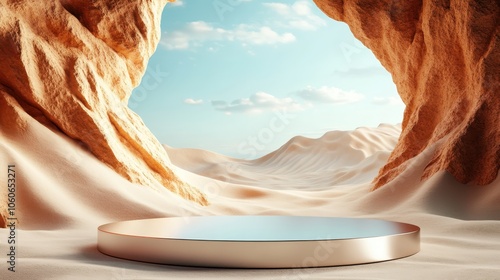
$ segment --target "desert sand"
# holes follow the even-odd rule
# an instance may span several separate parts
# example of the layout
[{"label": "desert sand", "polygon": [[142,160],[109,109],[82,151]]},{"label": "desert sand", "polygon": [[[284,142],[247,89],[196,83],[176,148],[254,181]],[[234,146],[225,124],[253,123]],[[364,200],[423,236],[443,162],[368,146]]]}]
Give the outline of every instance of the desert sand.
[{"label": "desert sand", "polygon": [[[19,223],[17,233],[17,261],[15,274],[7,271],[7,263],[3,261],[0,268],[2,279],[273,279],[496,279],[500,272],[498,262],[500,222],[500,180],[496,179],[490,186],[463,185],[445,172],[439,172],[426,181],[421,181],[421,175],[432,153],[426,151],[413,160],[408,169],[385,187],[371,192],[371,182],[397,142],[401,129],[399,125],[381,125],[376,128],[359,128],[353,131],[332,131],[317,139],[295,137],[276,151],[262,158],[251,161],[238,160],[206,151],[165,147],[170,159],[170,168],[183,180],[205,192],[211,204],[204,206],[185,200],[163,188],[156,189],[130,183],[65,135],[51,130],[27,116],[21,140],[3,135],[0,144],[2,169],[6,169],[6,163],[15,163],[17,172],[16,213]],[[415,255],[394,261],[362,265],[324,268],[247,270],[180,267],[127,261],[103,255],[96,248],[97,225],[122,220],[185,215],[295,215],[369,217],[413,223],[421,227],[421,251]],[[2,260],[6,259],[8,229],[0,229],[0,250]],[[1,180],[6,180],[4,171]]]}]

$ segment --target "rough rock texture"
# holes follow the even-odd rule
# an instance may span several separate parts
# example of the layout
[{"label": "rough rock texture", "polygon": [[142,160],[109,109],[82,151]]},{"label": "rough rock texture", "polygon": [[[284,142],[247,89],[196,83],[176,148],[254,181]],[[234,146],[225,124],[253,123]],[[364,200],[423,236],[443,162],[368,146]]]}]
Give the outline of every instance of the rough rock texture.
[{"label": "rough rock texture", "polygon": [[406,106],[403,122],[403,130],[398,143],[387,163],[380,171],[374,182],[376,188],[390,181],[407,167],[409,160],[433,144],[437,145],[433,158],[425,169],[424,178],[440,170],[446,170],[462,183],[488,184],[497,177],[500,165],[500,0],[494,0],[358,0],[314,0],[319,8],[333,19],[346,22],[356,37],[373,51],[384,67],[391,73],[400,95]]},{"label": "rough rock texture", "polygon": [[[148,60],[153,53],[159,40],[161,11],[168,0],[60,0],[52,1],[0,0],[0,111],[5,112],[20,107],[40,122],[54,130],[58,130],[84,145],[97,157],[130,181],[149,186],[164,186],[184,197],[202,204],[206,203],[205,197],[196,189],[181,182],[167,167],[169,161],[166,152],[136,114],[127,107],[128,99],[134,87],[138,85],[145,70]],[[2,122],[1,133],[13,133],[21,129],[24,121],[13,117],[9,122]]]}]

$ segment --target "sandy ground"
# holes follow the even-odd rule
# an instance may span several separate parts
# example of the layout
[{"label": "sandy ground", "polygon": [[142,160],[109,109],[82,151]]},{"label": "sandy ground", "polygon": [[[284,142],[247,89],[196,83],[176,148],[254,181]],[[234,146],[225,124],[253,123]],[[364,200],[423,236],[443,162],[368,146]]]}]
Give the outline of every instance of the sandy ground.
[{"label": "sandy ground", "polygon": [[[169,154],[172,168],[182,179],[206,192],[211,202],[210,206],[202,207],[186,201],[168,192],[131,184],[63,135],[48,129],[33,120],[28,120],[22,130],[0,132],[1,183],[0,195],[6,198],[7,164],[15,164],[16,180],[16,273],[8,271],[7,255],[9,230],[0,229],[0,279],[500,279],[500,178],[488,186],[479,187],[459,184],[444,171],[423,182],[419,179],[432,153],[432,148],[413,160],[407,169],[394,181],[380,189],[370,192],[370,183],[396,143],[400,132],[400,126],[382,125],[377,128],[362,128],[352,131],[333,131],[318,139],[296,137],[278,150],[260,159],[252,161],[237,160],[206,151],[165,147]],[[298,215],[368,217],[413,223],[421,227],[421,251],[416,255],[393,261],[363,265],[323,268],[295,269],[219,269],[180,267],[127,261],[103,255],[96,250],[97,225],[121,220],[185,215]]]}]

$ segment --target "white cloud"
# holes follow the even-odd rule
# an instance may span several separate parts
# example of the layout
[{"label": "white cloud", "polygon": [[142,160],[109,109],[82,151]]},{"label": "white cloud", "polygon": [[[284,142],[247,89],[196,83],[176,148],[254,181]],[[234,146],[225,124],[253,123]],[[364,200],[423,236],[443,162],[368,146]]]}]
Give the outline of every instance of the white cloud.
[{"label": "white cloud", "polygon": [[298,95],[305,100],[307,100],[315,103],[332,104],[339,104],[352,103],[357,102],[363,99],[363,95],[352,91],[345,91],[341,89],[333,87],[328,87],[324,86],[319,88],[308,87],[305,89],[298,92]]},{"label": "white cloud", "polygon": [[203,102],[203,100],[202,99],[198,99],[188,98],[189,99],[185,99],[184,102],[184,103],[192,105],[196,105],[204,103]]},{"label": "white cloud", "polygon": [[193,46],[200,45],[207,41],[236,41],[241,43],[244,45],[270,45],[290,43],[295,41],[295,36],[290,33],[284,33],[280,34],[267,26],[257,27],[243,24],[239,25],[233,29],[228,29],[218,28],[204,21],[189,22],[183,29],[169,33],[165,33],[162,37],[161,44],[168,49],[175,50],[187,49]]},{"label": "white cloud", "polygon": [[282,16],[285,21],[286,21],[285,26],[290,27],[295,29],[306,30],[315,30],[320,27],[326,25],[326,22],[321,18],[313,13],[310,1],[299,0],[292,4],[276,3],[264,3],[263,5],[269,8],[277,13]]},{"label": "white cloud", "polygon": [[267,93],[263,92],[258,92],[247,98],[243,98],[234,100],[231,102],[229,102],[218,100],[211,101],[212,106],[219,111],[225,112],[226,114],[237,113],[261,113],[265,111],[286,110],[291,112],[294,111],[302,111],[308,107],[299,103],[293,99],[288,97],[286,98],[279,98]]},{"label": "white cloud", "polygon": [[289,5],[282,3],[264,3],[263,5],[270,8],[278,13],[282,15],[289,15],[291,10]]},{"label": "white cloud", "polygon": [[401,106],[405,106],[403,102],[400,98],[396,97],[375,97],[374,99],[373,97],[372,103],[376,105],[382,105]]},{"label": "white cloud", "polygon": [[224,112],[229,115],[233,113],[260,113],[268,111],[285,110],[290,112],[301,111],[312,108],[316,104],[342,104],[358,102],[364,98],[361,94],[351,91],[346,91],[333,87],[328,87],[324,86],[320,88],[307,87],[307,88],[297,92],[297,96],[304,100],[299,100],[289,97],[280,98],[265,92],[258,92],[247,98],[240,98],[229,102],[221,100],[212,100],[211,105],[215,110]]}]

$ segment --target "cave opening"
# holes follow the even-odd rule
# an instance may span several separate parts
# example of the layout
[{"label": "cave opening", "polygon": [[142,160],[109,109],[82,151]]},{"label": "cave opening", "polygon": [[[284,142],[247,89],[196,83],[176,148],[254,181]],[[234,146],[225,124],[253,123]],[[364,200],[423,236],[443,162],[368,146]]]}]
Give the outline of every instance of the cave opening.
[{"label": "cave opening", "polygon": [[149,128],[161,143],[174,147],[204,149],[236,158],[251,159],[261,157],[277,149],[295,136],[317,138],[332,130],[351,130],[361,127],[377,127],[380,123],[399,124],[405,107],[398,95],[391,76],[374,56],[372,52],[354,37],[346,24],[331,20],[310,1],[298,0],[293,2],[254,3],[242,2],[225,10],[212,3],[194,3],[187,1],[178,1],[167,5],[163,12],[161,41],[149,64],[141,83],[134,91],[129,101],[129,107],[139,114]]}]

